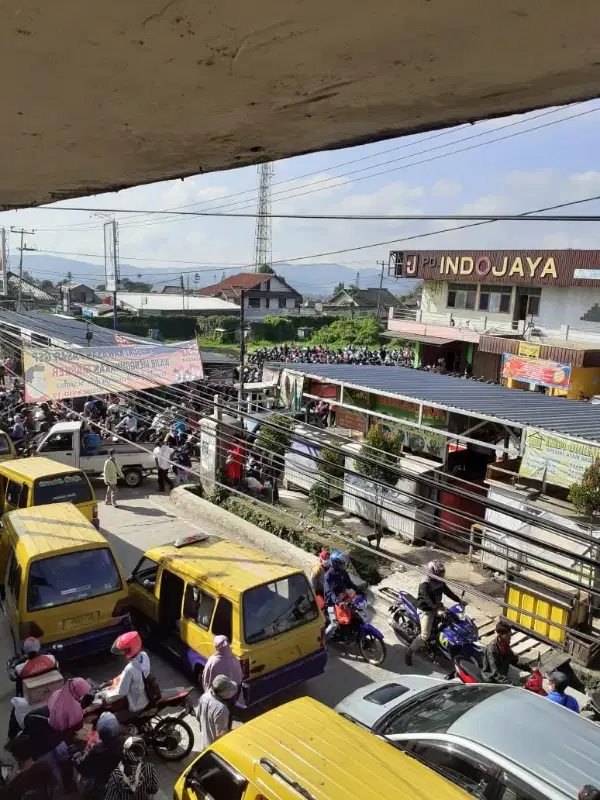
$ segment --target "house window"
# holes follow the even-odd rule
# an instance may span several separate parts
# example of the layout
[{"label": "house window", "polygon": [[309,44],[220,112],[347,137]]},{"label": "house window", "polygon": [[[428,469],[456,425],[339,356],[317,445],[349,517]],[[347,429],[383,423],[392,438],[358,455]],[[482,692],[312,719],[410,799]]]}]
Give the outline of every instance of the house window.
[{"label": "house window", "polygon": [[250,297],[248,300],[248,307],[251,308],[260,308],[260,298],[258,297]]},{"label": "house window", "polygon": [[286,308],[286,298],[280,298],[282,297],[278,298],[278,306],[281,310],[282,309]]},{"label": "house window", "polygon": [[512,286],[504,286],[482,285],[480,289],[479,302],[478,306],[479,310],[491,313],[509,313],[512,294]]},{"label": "house window", "polygon": [[464,284],[450,283],[448,286],[447,308],[474,310],[475,308],[477,292],[477,286],[474,284]]},{"label": "house window", "polygon": [[541,293],[541,289],[534,289],[530,288],[528,291],[528,299],[527,316],[535,316],[539,315],[539,309]]}]

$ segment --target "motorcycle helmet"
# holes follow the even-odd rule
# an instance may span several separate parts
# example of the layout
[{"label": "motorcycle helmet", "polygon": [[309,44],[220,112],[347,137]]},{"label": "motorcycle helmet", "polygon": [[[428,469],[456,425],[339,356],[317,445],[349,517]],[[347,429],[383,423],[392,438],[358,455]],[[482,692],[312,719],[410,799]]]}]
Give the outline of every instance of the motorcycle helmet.
[{"label": "motorcycle helmet", "polygon": [[444,563],[440,559],[430,561],[427,565],[426,570],[429,574],[442,579],[445,575],[445,567]]},{"label": "motorcycle helmet", "polygon": [[146,755],[146,747],[144,739],[140,736],[130,736],[124,741],[122,753],[123,751],[124,760],[130,763],[134,763],[142,761]]},{"label": "motorcycle helmet", "polygon": [[550,683],[554,685],[554,690],[561,694],[563,694],[569,685],[569,681],[567,675],[557,669],[556,671],[552,672],[549,678]]},{"label": "motorcycle helmet", "polygon": [[15,414],[14,418],[14,422],[16,423],[20,423],[23,422],[23,418],[21,414]]},{"label": "motorcycle helmet", "polygon": [[328,567],[330,564],[330,555],[329,551],[325,550],[324,550],[320,552],[319,559],[320,564],[324,567]]},{"label": "motorcycle helmet", "polygon": [[39,653],[41,647],[41,643],[37,638],[33,637],[29,637],[24,640],[23,645],[23,650],[25,654],[29,655],[35,653]]},{"label": "motorcycle helmet", "polygon": [[336,549],[331,553],[330,558],[330,564],[335,567],[339,569],[345,568],[349,561],[348,556],[344,553]]},{"label": "motorcycle helmet", "polygon": [[138,631],[130,631],[118,637],[112,645],[111,652],[116,655],[122,655],[129,660],[134,658],[142,651],[142,641]]},{"label": "motorcycle helmet", "polygon": [[46,417],[45,413],[41,409],[37,411],[36,411],[34,415],[34,420],[40,422],[45,421]]}]

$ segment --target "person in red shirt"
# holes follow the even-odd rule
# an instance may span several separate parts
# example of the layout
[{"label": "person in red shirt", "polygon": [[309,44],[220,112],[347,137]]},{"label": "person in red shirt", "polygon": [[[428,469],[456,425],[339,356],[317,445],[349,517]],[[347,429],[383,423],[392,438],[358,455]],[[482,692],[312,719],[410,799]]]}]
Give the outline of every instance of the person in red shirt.
[{"label": "person in red shirt", "polygon": [[228,481],[234,486],[240,486],[242,474],[243,456],[242,448],[239,444],[235,444],[230,450],[227,458],[225,470]]}]

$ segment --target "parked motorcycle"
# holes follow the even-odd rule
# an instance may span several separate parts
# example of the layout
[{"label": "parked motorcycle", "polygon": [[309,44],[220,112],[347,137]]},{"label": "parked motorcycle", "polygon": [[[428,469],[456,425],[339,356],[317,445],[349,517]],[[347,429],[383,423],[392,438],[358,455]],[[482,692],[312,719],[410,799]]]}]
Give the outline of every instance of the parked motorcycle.
[{"label": "parked motorcycle", "polygon": [[[456,603],[437,617],[425,649],[433,661],[439,661],[440,657],[452,661],[459,656],[472,660],[476,665],[481,663],[483,651],[479,643],[479,636],[477,626],[473,619],[465,615],[465,603]],[[415,598],[407,592],[400,591],[394,604],[389,607],[390,624],[396,634],[405,644],[410,645],[421,632],[420,622]]]},{"label": "parked motorcycle", "polygon": [[367,607],[367,601],[365,596],[354,592],[348,592],[342,603],[336,606],[336,615],[340,626],[335,634],[331,637],[330,642],[345,645],[357,645],[363,659],[368,663],[375,665],[381,665],[386,657],[386,647],[383,635],[378,629],[369,622]]},{"label": "parked motorcycle", "polygon": [[[159,701],[146,709],[131,715],[125,723],[131,735],[137,735],[143,738],[148,749],[153,748],[159,758],[165,761],[173,762],[185,759],[194,747],[194,734],[185,717],[194,715],[194,708],[189,698],[192,688],[176,687],[163,692]],[[96,723],[101,713],[110,709],[110,704],[101,703],[88,707],[85,713],[85,721]],[[182,708],[179,713],[165,716],[161,713],[170,708]],[[98,686],[91,684],[94,694],[107,688],[109,684]]]},{"label": "parked motorcycle", "polygon": [[[465,658],[457,657],[454,661],[456,678],[457,676],[464,684],[486,683],[485,678],[479,666],[475,664],[470,660]],[[541,696],[547,696],[547,693],[543,687],[543,676],[541,672],[538,668],[532,668],[530,675],[524,683],[523,688]]]}]

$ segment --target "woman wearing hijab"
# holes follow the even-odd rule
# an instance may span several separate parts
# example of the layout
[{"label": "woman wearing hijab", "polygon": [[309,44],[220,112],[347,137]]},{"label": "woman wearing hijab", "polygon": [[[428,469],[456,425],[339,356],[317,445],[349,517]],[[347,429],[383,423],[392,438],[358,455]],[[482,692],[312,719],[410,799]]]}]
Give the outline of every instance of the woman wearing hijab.
[{"label": "woman wearing hijab", "polygon": [[97,742],[83,752],[75,754],[72,759],[80,791],[86,800],[103,800],[107,784],[111,774],[117,767],[121,758],[121,752],[120,725],[115,715],[110,712],[104,712],[100,716],[96,725]]},{"label": "woman wearing hijab", "polygon": [[154,766],[145,761],[146,749],[142,737],[130,737],[124,742],[121,760],[117,767],[110,776],[106,789],[104,800],[148,800],[159,791],[158,775]]},{"label": "woman wearing hijab", "polygon": [[233,654],[227,637],[223,635],[217,635],[214,639],[215,653],[208,659],[203,672],[203,688],[206,693],[211,687],[216,676],[223,675],[236,683],[239,691],[243,680],[243,672],[239,659]]},{"label": "woman wearing hijab", "polygon": [[92,690],[89,683],[81,678],[74,678],[67,681],[62,688],[55,691],[51,696],[48,703],[50,726],[56,731],[61,732],[63,740],[69,745],[75,733],[83,726],[83,709],[80,701]]}]

